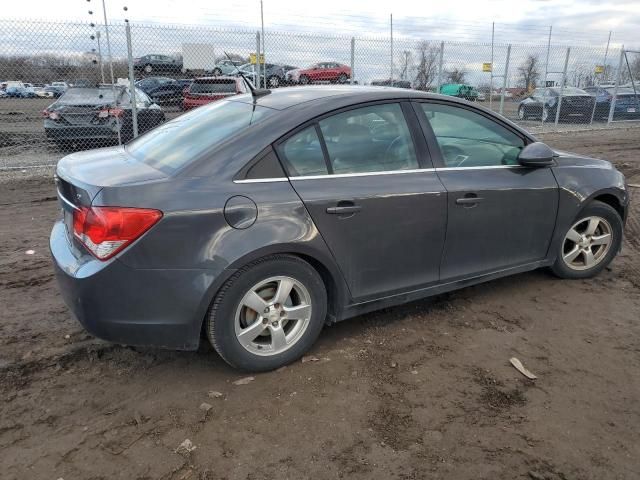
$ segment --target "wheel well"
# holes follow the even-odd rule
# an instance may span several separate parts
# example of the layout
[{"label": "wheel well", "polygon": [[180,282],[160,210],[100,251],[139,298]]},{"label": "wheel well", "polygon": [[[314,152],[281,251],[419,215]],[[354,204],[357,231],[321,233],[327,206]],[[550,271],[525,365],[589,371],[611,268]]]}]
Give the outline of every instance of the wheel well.
[{"label": "wheel well", "polygon": [[613,208],[617,211],[621,218],[624,218],[624,210],[620,202],[616,196],[612,194],[603,194],[595,197],[592,199],[605,203]]},{"label": "wheel well", "polygon": [[[324,264],[312,256],[296,252],[278,252],[278,254],[295,256],[309,263],[319,274],[325,286],[327,294],[327,319],[329,323],[336,323],[338,315],[340,294],[336,279]],[[201,336],[206,338],[206,315],[209,315],[210,305],[203,319],[201,325]],[[220,290],[226,282],[226,279],[217,289],[211,298],[212,304]],[[267,255],[254,259],[249,263],[271,255]],[[237,267],[241,269],[244,265]]]}]

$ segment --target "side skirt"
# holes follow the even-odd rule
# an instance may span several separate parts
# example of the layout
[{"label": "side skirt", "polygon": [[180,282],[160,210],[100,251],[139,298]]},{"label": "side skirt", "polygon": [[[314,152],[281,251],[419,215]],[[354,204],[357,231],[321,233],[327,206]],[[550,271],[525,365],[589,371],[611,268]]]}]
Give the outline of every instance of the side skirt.
[{"label": "side skirt", "polygon": [[500,278],[537,269],[541,267],[550,266],[553,262],[546,259],[544,260],[535,262],[490,273],[415,290],[364,302],[352,304],[345,306],[338,320],[343,320],[380,309],[399,305],[448,292]]}]

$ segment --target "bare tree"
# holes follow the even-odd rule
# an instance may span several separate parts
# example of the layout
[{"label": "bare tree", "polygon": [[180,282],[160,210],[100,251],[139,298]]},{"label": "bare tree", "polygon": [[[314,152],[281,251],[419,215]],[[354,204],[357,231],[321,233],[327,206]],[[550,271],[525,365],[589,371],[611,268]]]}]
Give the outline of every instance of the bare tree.
[{"label": "bare tree", "polygon": [[446,71],[446,76],[447,82],[455,84],[460,84],[465,83],[466,77],[466,72],[462,69],[455,67]]},{"label": "bare tree", "polygon": [[414,88],[418,90],[428,90],[431,86],[437,74],[437,61],[439,53],[439,47],[432,45],[427,41],[420,41],[416,47],[417,61],[416,70],[416,74],[414,82]]},{"label": "bare tree", "polygon": [[539,69],[540,62],[537,55],[530,54],[524,62],[523,64],[518,67],[518,73],[520,77],[520,86],[521,86],[528,90],[532,90],[536,88],[540,76]]},{"label": "bare tree", "polygon": [[400,70],[400,74],[399,76],[400,80],[407,80],[413,67],[413,60],[411,52],[406,50],[401,53],[399,58]]}]

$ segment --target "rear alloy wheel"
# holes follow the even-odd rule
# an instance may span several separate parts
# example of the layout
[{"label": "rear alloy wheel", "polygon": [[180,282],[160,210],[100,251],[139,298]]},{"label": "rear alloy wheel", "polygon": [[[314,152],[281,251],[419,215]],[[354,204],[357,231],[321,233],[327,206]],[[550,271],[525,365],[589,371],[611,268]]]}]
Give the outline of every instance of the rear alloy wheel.
[{"label": "rear alloy wheel", "polygon": [[347,81],[347,75],[343,73],[341,73],[337,79],[338,83],[343,84],[345,84]]},{"label": "rear alloy wheel", "polygon": [[144,66],[144,70],[146,73],[150,73],[154,70],[153,69],[152,65],[148,64]]},{"label": "rear alloy wheel", "polygon": [[543,107],[542,112],[542,122],[547,122],[549,118],[549,110],[545,107]]},{"label": "rear alloy wheel", "polygon": [[241,269],[227,281],[213,302],[207,323],[207,332],[212,345],[225,361],[235,367],[251,371],[265,371],[278,368],[295,360],[307,351],[315,341],[323,326],[326,314],[327,300],[325,287],[318,273],[307,263],[297,257],[286,255],[276,255],[255,262]]},{"label": "rear alloy wheel", "polygon": [[214,76],[219,76],[223,73],[222,72],[219,68],[214,68],[213,72],[212,72]]},{"label": "rear alloy wheel", "polygon": [[299,82],[301,85],[305,85],[310,83],[310,80],[308,76],[304,75],[303,75],[299,77]]},{"label": "rear alloy wheel", "polygon": [[525,110],[523,106],[520,106],[518,110],[518,118],[521,120],[525,120],[526,118]]},{"label": "rear alloy wheel", "polygon": [[595,200],[583,210],[577,219],[565,234],[558,257],[553,267],[554,273],[563,278],[586,278],[594,276],[607,266],[618,252],[621,243],[623,227],[621,218],[611,206]]},{"label": "rear alloy wheel", "polygon": [[280,80],[278,76],[274,75],[268,78],[268,86],[271,88],[278,88],[280,85]]}]

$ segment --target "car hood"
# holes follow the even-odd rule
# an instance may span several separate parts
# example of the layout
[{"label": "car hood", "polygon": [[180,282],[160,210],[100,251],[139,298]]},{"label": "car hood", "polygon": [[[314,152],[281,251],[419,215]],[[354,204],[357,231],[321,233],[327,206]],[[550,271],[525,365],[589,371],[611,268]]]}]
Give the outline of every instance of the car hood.
[{"label": "car hood", "polygon": [[167,177],[164,173],[136,160],[121,146],[117,146],[74,153],[62,158],[57,165],[56,175],[65,180],[93,191],[100,188],[163,179]]}]

